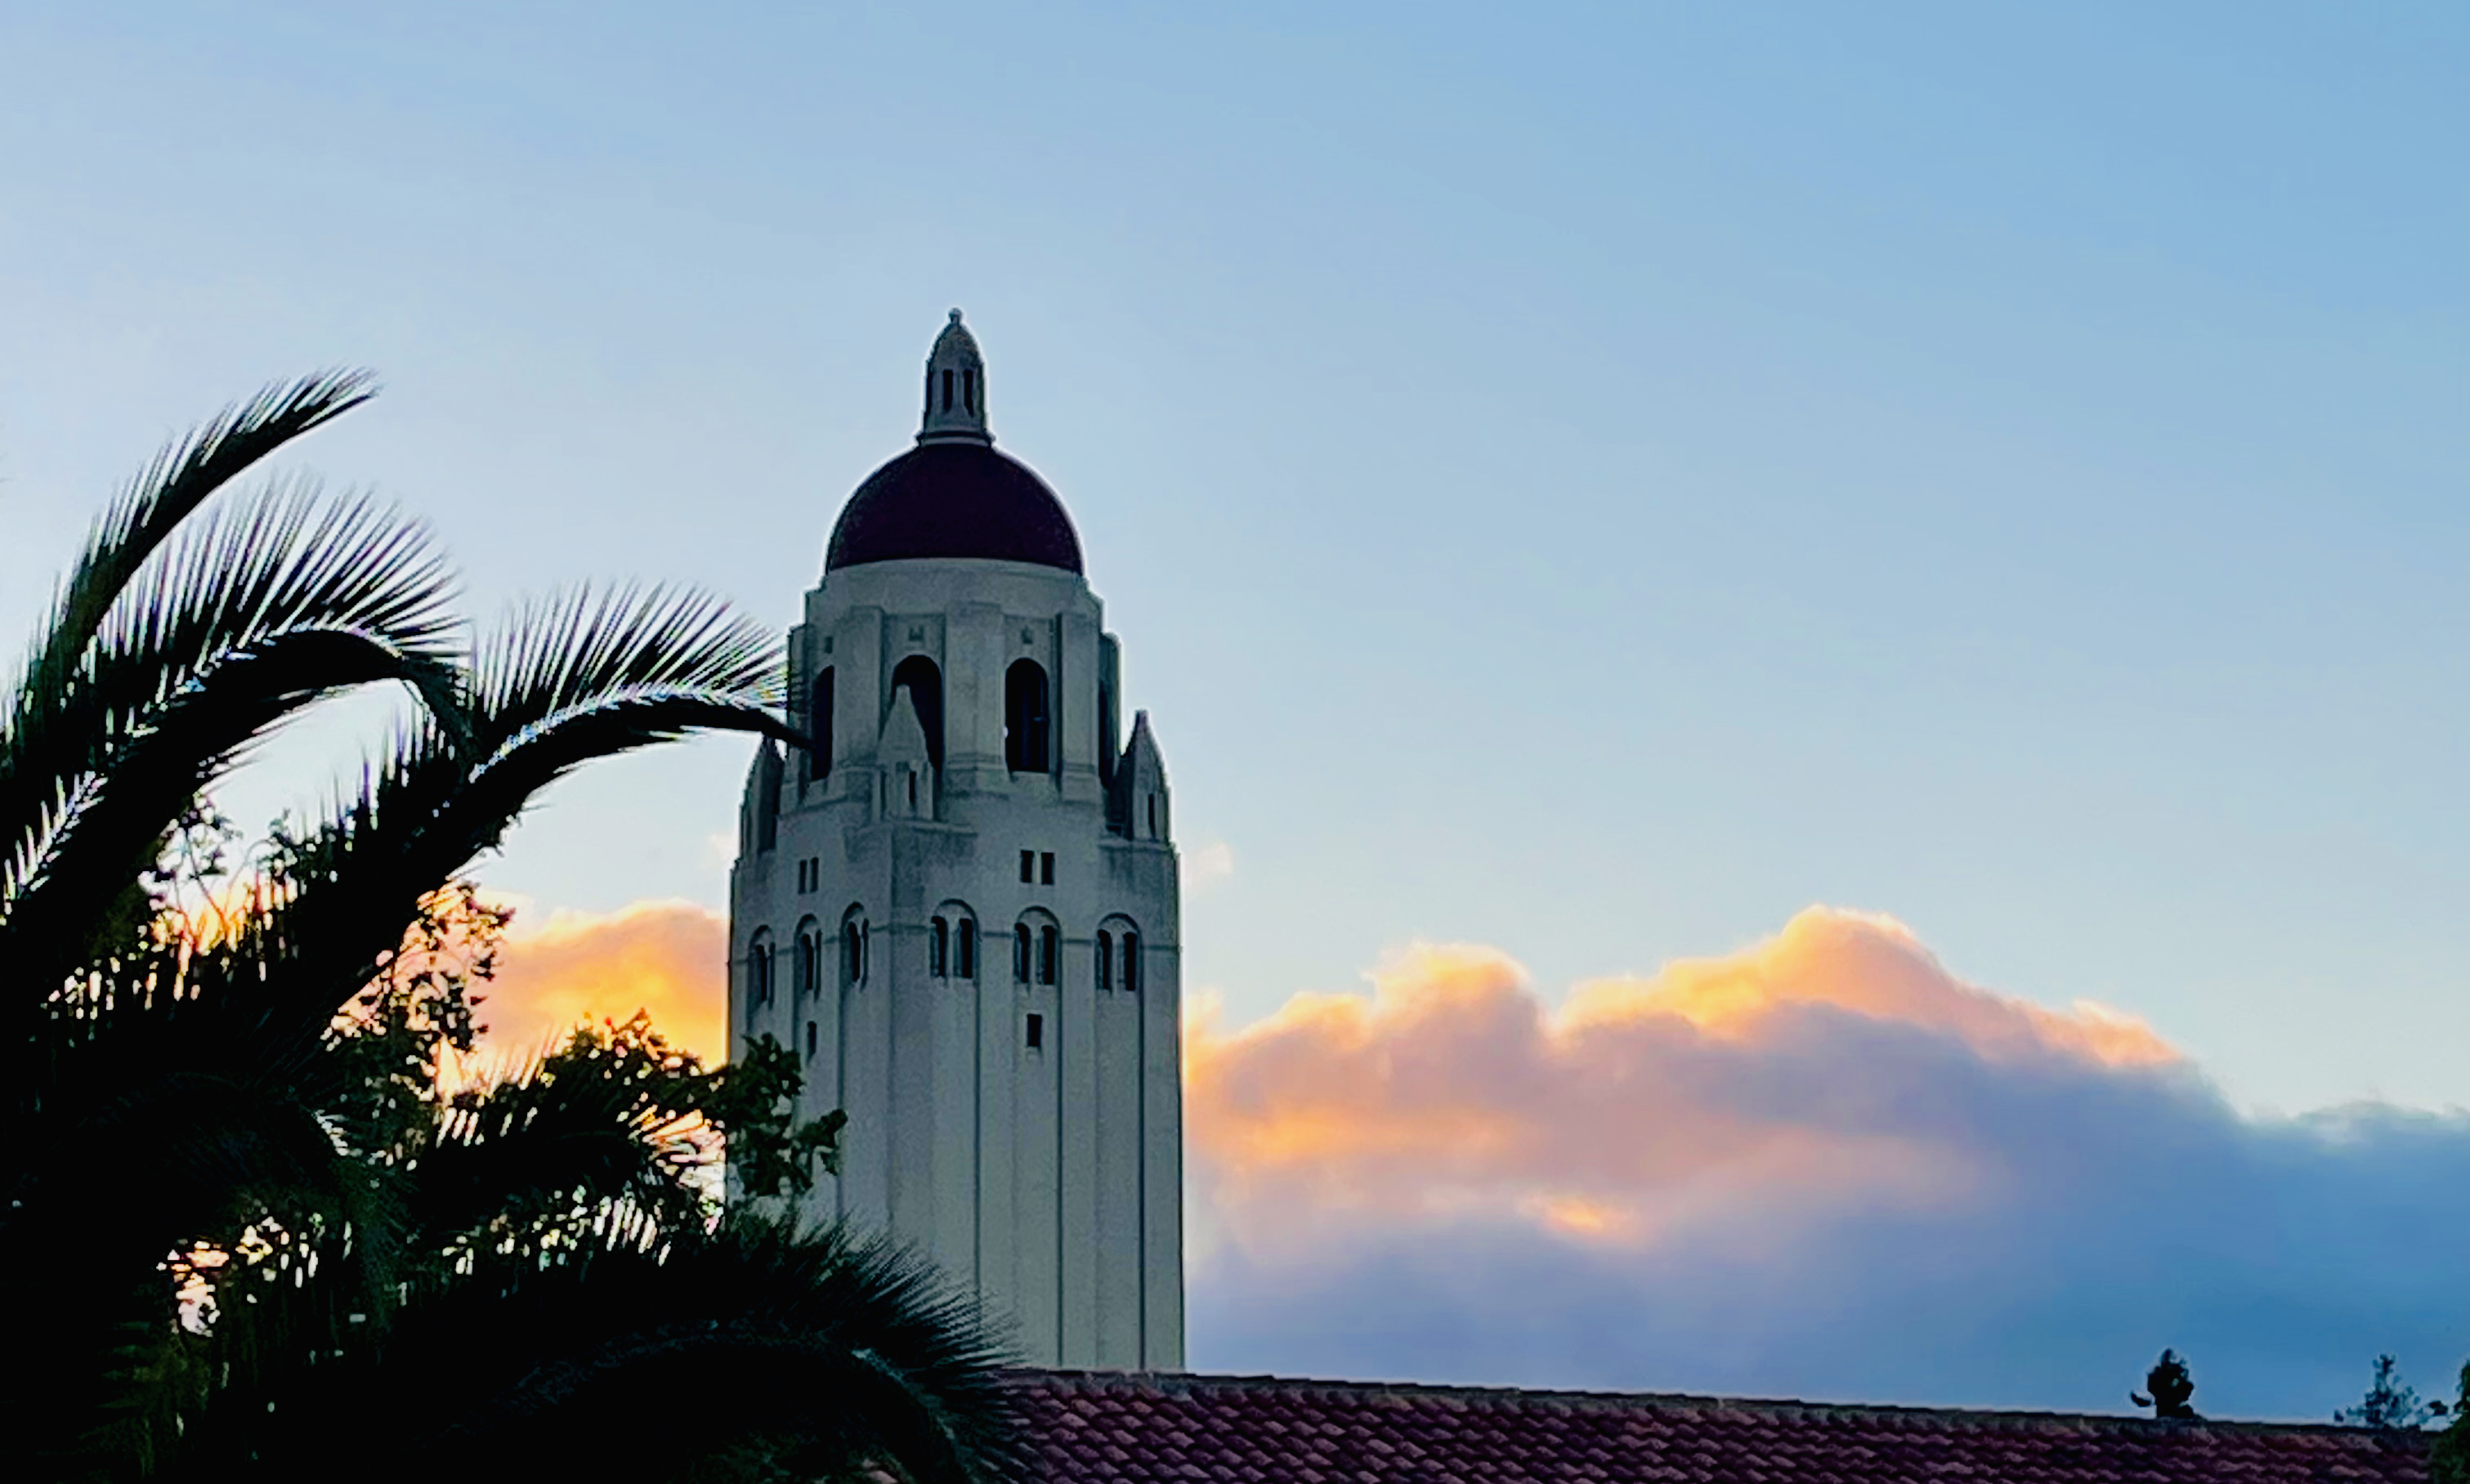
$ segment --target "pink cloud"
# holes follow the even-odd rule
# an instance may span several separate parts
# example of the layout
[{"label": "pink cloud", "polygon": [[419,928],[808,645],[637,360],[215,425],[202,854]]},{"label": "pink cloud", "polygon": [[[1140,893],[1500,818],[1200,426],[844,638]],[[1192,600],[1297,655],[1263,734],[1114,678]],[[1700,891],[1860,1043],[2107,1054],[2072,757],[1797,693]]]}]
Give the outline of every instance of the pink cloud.
[{"label": "pink cloud", "polygon": [[[1601,1241],[1646,1243],[1753,1209],[1876,1201],[1923,1208],[1982,1197],[2010,1172],[1958,1131],[1899,1115],[1911,1101],[1901,1072],[1837,1059],[1807,1067],[1809,1043],[1848,1020],[1940,1045],[1967,1062],[2102,1069],[2169,1067],[2178,1055],[2138,1021],[2092,1007],[2056,1012],[1995,994],[1952,977],[1904,926],[1885,917],[1811,908],[1768,941],[1725,959],[1680,961],[1653,977],[1582,984],[1557,1011],[1547,1007],[1516,962],[1489,947],[1418,944],[1373,972],[1369,996],[1299,996],[1268,1020],[1231,1032],[1197,1015],[1187,1039],[1187,1120],[1210,1203],[1235,1238],[1255,1244],[1324,1240],[1350,1221],[1511,1213],[1552,1231]],[[1777,1078],[1785,1061],[1801,1065],[1788,1085]]]},{"label": "pink cloud", "polygon": [[2390,1349],[2420,1377],[2452,1375],[2470,1321],[2470,1264],[2451,1236],[2470,1223],[2470,1118],[2370,1105],[2279,1122],[2241,1117],[2178,1051],[2134,1018],[2091,1004],[2053,1010],[1965,982],[1894,919],[1815,907],[1742,952],[1578,985],[1556,1009],[1513,959],[1486,946],[1417,945],[1375,970],[1368,994],[1299,996],[1265,1021],[1230,1029],[1201,1007],[1186,1032],[1188,1171],[1199,1243],[1190,1260],[1194,1363],[1218,1369],[2113,1411],[2163,1344],[2195,1355],[2203,1404],[2231,1415],[2319,1417],[2356,1397],[2369,1358]]},{"label": "pink cloud", "polygon": [[[1813,908],[1742,952],[1577,985],[1556,1009],[1507,954],[1479,945],[1417,945],[1381,965],[1363,995],[1299,995],[1268,1019],[1235,1028],[1196,1003],[1186,1040],[1192,1361],[1199,1368],[2111,1410],[2165,1343],[2195,1355],[2202,1405],[2231,1415],[2318,1416],[2355,1398],[2369,1358],[2390,1349],[2424,1381],[2453,1373],[2470,1320],[2470,1264],[2453,1235],[2470,1226],[2470,1118],[2369,1106],[2278,1122],[2242,1118],[2177,1051],[2135,1019],[2094,1005],[2050,1009],[1963,981],[1892,918]],[[649,902],[601,916],[560,915],[511,939],[485,1013],[496,1049],[529,1050],[575,1020],[647,1010],[683,1044],[714,1055],[724,1046],[724,922],[692,904]]]}]

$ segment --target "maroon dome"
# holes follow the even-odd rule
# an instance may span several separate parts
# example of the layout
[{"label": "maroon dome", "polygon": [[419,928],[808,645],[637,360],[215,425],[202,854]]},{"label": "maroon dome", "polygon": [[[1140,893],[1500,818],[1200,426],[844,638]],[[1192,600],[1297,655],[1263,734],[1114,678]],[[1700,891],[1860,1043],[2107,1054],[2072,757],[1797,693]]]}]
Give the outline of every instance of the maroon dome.
[{"label": "maroon dome", "polygon": [[1084,573],[1083,559],[1076,533],[1060,499],[1033,471],[983,442],[927,441],[883,465],[858,487],[843,509],[828,542],[826,571],[883,561],[957,558],[1021,562]]}]

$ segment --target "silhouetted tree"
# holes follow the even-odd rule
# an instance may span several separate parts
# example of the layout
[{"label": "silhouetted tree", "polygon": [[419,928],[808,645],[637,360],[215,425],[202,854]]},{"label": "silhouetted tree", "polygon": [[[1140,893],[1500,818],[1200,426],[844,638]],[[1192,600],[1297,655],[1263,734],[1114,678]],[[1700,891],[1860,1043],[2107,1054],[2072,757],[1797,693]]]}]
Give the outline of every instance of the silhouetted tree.
[{"label": "silhouetted tree", "polygon": [[2199,1414],[2189,1404],[2195,1388],[2188,1367],[2171,1349],[2165,1349],[2146,1378],[2146,1394],[2131,1392],[2131,1402],[2139,1406],[2153,1408],[2156,1419],[2198,1420]]},{"label": "silhouetted tree", "polygon": [[[21,668],[0,680],[0,1090],[12,1134],[0,1157],[0,1309],[39,1352],[0,1393],[13,1478],[421,1480],[752,1473],[841,1477],[872,1465],[917,1484],[962,1484],[1016,1474],[1023,1465],[985,1323],[937,1275],[889,1248],[713,1210],[711,1135],[725,1134],[742,1189],[785,1195],[810,1180],[836,1129],[795,1121],[796,1058],[777,1046],[707,1069],[641,1021],[589,1030],[497,1080],[451,1094],[437,1080],[439,1056],[472,1044],[472,995],[502,921],[474,900],[462,877],[543,788],[585,763],[710,729],[802,740],[779,720],[782,659],[767,633],[694,593],[583,591],[529,607],[476,639],[448,606],[448,576],[422,531],[376,506],[291,485],[210,499],[265,457],[367,399],[366,379],[339,375],[273,389],[167,450],[98,520]],[[242,870],[226,868],[231,834],[207,802],[212,788],[264,737],[321,700],[375,684],[403,687],[418,711],[318,824],[284,829]]]},{"label": "silhouetted tree", "polygon": [[2337,1424],[2383,1429],[2414,1429],[2446,1413],[2447,1403],[2437,1400],[2424,1401],[2397,1376],[2395,1356],[2380,1355],[2374,1363],[2370,1387],[2358,1406],[2336,1410],[2332,1418]]},{"label": "silhouetted tree", "polygon": [[2435,1441],[2430,1453],[2430,1484],[2470,1484],[2470,1361],[2465,1361],[2459,1374],[2456,1400],[2451,1408],[2454,1421]]}]

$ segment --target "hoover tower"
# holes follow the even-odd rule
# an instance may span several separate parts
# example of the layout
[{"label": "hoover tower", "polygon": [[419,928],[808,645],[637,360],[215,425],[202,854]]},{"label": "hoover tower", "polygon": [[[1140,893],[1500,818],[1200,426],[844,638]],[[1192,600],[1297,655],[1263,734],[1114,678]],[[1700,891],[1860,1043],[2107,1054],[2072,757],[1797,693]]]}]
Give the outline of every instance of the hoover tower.
[{"label": "hoover tower", "polygon": [[731,1045],[768,1032],[804,1060],[807,1115],[845,1108],[844,1167],[808,1196],[811,1214],[884,1230],[924,1251],[1013,1322],[1025,1357],[1044,1366],[1174,1370],[1182,1368],[1178,878],[1165,770],[1145,712],[1123,727],[1120,648],[1085,578],[1079,538],[1059,498],[1034,472],[993,446],[984,358],[956,309],[929,354],[918,441],[857,486],[831,530],[823,573],[788,639],[792,722],[814,745],[795,754],[765,742],[750,772],[731,885]]}]

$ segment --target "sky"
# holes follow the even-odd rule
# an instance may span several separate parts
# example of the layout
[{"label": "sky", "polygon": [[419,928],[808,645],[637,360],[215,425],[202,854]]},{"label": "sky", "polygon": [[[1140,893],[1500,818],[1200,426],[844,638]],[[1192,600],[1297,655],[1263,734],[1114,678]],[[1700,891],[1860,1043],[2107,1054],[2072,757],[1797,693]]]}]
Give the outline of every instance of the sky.
[{"label": "sky", "polygon": [[[2461,769],[2470,472],[2470,13],[2451,5],[1922,6],[428,6],[381,15],[318,7],[15,4],[0,17],[0,631],[23,631],[96,507],[165,438],[266,382],[334,363],[375,367],[387,391],[287,462],[431,522],[478,615],[559,584],[630,577],[698,584],[785,628],[847,492],[913,433],[916,371],[948,306],[964,306],[988,357],[994,430],[1063,495],[1171,771],[1187,872],[1183,971],[1194,1016],[1196,1363],[1397,1374],[2116,1406],[2109,1371],[2200,1333],[2256,1368],[2213,1382],[2296,1416],[2382,1347],[2437,1383],[2470,1310],[2415,1311],[2372,1267],[2470,1277],[2390,1226],[2465,1141],[2470,787]],[[525,905],[535,987],[576,964],[634,964],[692,1018],[698,933],[715,933],[747,746],[721,738],[602,767],[553,792],[483,875]],[[1304,1259],[1247,1235],[1254,1201],[1293,1199],[1277,1123],[1303,1089],[1423,1098],[1346,1072],[1345,1050],[1447,1026],[1426,995],[1523,1028],[1469,1068],[1466,1119],[1527,1129],[1488,1172],[1389,1148],[1376,1200],[1317,1195],[1334,1234]],[[1581,1345],[1569,1327],[1704,1292],[1739,1222],[1782,1233],[1759,1281],[1777,1328],[1692,1368],[1687,1314],[1666,1341]],[[1608,1111],[1538,1098],[1573,1066],[1631,1088],[1684,1075],[1677,1128],[1759,1128],[1681,1164],[1602,1165],[1569,1152]],[[381,713],[357,706],[270,748],[226,797],[245,822],[315,799]],[[1619,1037],[1574,1014],[1608,984],[1676,985],[1693,962],[1755,966],[1722,1026],[1645,993],[1622,1012],[1684,1039]],[[2128,1267],[2141,1220],[2177,1221],[2142,1284],[2191,1299],[2177,1330],[2079,1302]],[[1293,1295],[1326,1291],[1459,1323],[1471,1350],[1354,1316],[1333,1336]],[[1799,1194],[1789,1156],[1844,1137],[1867,1151],[1832,1194]],[[2204,1212],[2341,1200],[2353,1222],[2207,1224]],[[1540,1271],[1563,1281],[1519,1330],[1482,1301]],[[1921,1221],[1979,1262],[1899,1276]],[[1938,998],[1853,994],[1875,949]],[[1835,1101],[1734,1104],[1798,1067]],[[1946,1314],[1941,1331],[1882,1352],[1880,1313]],[[1885,1066],[1940,1094],[1888,1119]],[[2156,1148],[2201,1160],[2221,1184],[2163,1180]],[[1403,1250],[1463,1255],[1456,1275],[1395,1260]],[[1341,1101],[1323,1129],[1403,1113]]]}]

